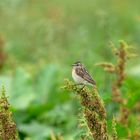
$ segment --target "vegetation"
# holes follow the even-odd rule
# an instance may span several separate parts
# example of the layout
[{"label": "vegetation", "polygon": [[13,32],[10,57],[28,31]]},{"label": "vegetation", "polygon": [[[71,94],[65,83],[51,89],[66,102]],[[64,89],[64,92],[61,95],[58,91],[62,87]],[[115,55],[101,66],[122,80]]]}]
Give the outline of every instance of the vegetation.
[{"label": "vegetation", "polygon": [[0,139],[5,140],[17,140],[18,138],[16,127],[16,125],[13,121],[12,114],[9,107],[10,107],[6,97],[5,96],[5,91],[3,86],[2,93],[0,100]]},{"label": "vegetation", "polygon": [[[107,140],[108,138],[106,122],[106,112],[104,107],[103,102],[99,96],[98,91],[96,87],[90,91],[86,88],[78,88],[74,85],[68,81],[66,81],[66,88],[71,91],[73,91],[80,95],[81,99],[81,104],[83,107],[84,116],[86,120],[86,123],[88,127],[93,138],[97,140]],[[87,136],[84,138],[87,139]]]},{"label": "vegetation", "polygon": [[[139,101],[140,97],[140,66],[139,61],[140,47],[140,42],[139,38],[140,34],[140,23],[139,8],[140,2],[136,0],[132,5],[132,1],[113,1],[109,0],[105,1],[95,0],[96,1],[86,0],[73,0],[69,1],[63,0],[40,1],[34,0],[12,0],[0,0],[0,86],[4,85],[6,92],[2,91],[0,102],[0,139],[42,140],[92,140],[93,138],[98,140],[102,139],[117,140],[136,140],[140,139],[140,105]],[[96,88],[89,87],[87,86],[82,90],[72,82],[71,73],[71,64],[78,60],[84,63],[90,73],[93,77],[97,84]],[[121,39],[125,40],[119,43],[117,41]],[[68,79],[64,84],[64,79]],[[63,86],[66,88],[61,88]]]}]

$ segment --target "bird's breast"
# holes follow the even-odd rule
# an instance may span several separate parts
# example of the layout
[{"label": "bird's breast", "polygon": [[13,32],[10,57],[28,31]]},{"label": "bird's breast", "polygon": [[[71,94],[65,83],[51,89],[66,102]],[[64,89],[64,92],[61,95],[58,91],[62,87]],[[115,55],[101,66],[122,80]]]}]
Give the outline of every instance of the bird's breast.
[{"label": "bird's breast", "polygon": [[75,82],[78,83],[83,83],[84,81],[84,79],[78,75],[76,73],[75,69],[72,69],[72,76]]}]

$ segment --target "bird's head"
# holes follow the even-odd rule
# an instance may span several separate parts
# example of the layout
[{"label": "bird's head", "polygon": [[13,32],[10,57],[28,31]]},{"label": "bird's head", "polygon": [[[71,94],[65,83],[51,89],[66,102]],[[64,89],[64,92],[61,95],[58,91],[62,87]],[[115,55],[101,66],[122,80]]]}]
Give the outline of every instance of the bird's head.
[{"label": "bird's head", "polygon": [[83,66],[81,62],[79,61],[78,61],[73,64],[71,65],[74,67],[79,67]]}]

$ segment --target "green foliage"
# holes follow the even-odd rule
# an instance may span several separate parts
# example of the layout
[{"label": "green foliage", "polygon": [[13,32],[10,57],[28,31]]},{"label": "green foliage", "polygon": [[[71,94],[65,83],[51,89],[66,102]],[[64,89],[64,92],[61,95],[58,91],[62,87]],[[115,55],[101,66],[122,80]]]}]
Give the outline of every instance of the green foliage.
[{"label": "green foliage", "polygon": [[33,92],[33,87],[31,86],[32,82],[31,75],[28,74],[30,73],[28,73],[22,68],[17,68],[17,71],[16,69],[14,79],[12,79],[11,96],[10,100],[12,105],[15,106],[16,109],[26,109],[34,99],[35,97],[34,93]]},{"label": "green foliage", "polygon": [[[112,115],[113,113],[117,121],[119,110],[118,104],[112,102],[110,86],[111,86],[113,77],[94,65],[96,62],[104,61],[115,62],[115,60],[112,56],[108,44],[111,40],[118,48],[118,40],[123,39],[127,42],[129,46],[135,46],[137,54],[140,54],[140,38],[140,18],[138,14],[140,11],[139,7],[140,1],[136,0],[133,5],[131,0],[123,1],[113,1],[109,0],[105,1],[95,0],[96,1],[86,0],[73,0],[69,1],[65,0],[46,0],[42,1],[34,0],[0,0],[0,40],[3,39],[3,45],[0,41],[0,46],[3,46],[3,51],[0,50],[0,54],[7,56],[3,62],[0,55],[0,64],[2,61],[3,68],[0,72],[0,86],[4,83],[6,90],[6,98],[8,95],[8,99],[19,131],[20,140],[32,139],[30,140],[50,140],[53,132],[55,136],[62,135],[64,140],[80,140],[80,134],[86,132],[84,128],[79,129],[77,120],[80,104],[72,95],[60,88],[63,84],[63,79],[71,77],[71,65],[74,61],[81,60],[88,69],[90,73],[96,81],[99,89],[100,96],[104,100],[107,113],[107,122],[109,131],[112,132]],[[140,139],[139,134],[140,127],[139,120],[140,112],[139,108],[140,88],[140,77],[139,56],[126,65],[126,78],[123,86],[121,90],[123,94],[123,98],[128,101],[124,106],[130,109],[129,123],[127,128],[118,123],[115,125],[119,140],[128,138],[129,139],[136,140]]]},{"label": "green foliage", "polygon": [[128,90],[126,95],[128,99],[128,101],[127,105],[129,108],[133,108],[135,105],[139,100],[140,96],[139,92],[140,88],[139,84],[140,78],[138,77],[132,78],[134,77],[131,77],[127,78],[127,79],[125,83],[127,90],[129,87],[129,90]]},{"label": "green foliage", "polygon": [[[73,138],[76,134],[73,128],[75,128],[77,123],[76,119],[71,112],[75,113],[75,107],[73,110],[73,103],[77,106],[74,102],[68,101],[69,100],[69,96],[70,95],[65,92],[60,94],[60,86],[58,82],[60,78],[59,74],[60,72],[57,66],[50,64],[52,65],[45,66],[38,71],[39,72],[34,75],[30,74],[28,71],[20,67],[14,72],[14,76],[9,84],[11,83],[11,86],[9,88],[9,92],[11,93],[10,98],[10,102],[13,106],[12,110],[14,111],[14,117],[18,126],[18,129],[20,133],[21,138],[26,136],[33,139],[44,139],[49,138],[52,131],[59,134],[65,132],[65,137],[71,137],[67,134],[73,130]],[[69,115],[69,119],[71,120],[70,122],[67,118],[68,113]],[[1,79],[4,83],[6,78],[3,81],[3,78]],[[40,132],[36,133],[39,128]],[[33,129],[30,132],[29,129]],[[50,81],[54,81],[55,82],[50,82]]]}]

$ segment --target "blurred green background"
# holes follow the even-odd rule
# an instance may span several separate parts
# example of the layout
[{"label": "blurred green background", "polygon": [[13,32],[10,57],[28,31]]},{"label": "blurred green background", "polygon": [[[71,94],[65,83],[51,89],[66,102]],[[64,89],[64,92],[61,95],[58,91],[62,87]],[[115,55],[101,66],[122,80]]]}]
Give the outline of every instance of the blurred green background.
[{"label": "blurred green background", "polygon": [[[140,1],[138,0],[133,1],[129,0],[105,0],[107,1],[99,0],[46,0],[0,0],[0,85],[5,84],[7,95],[13,111],[15,121],[16,121],[20,137],[23,140],[50,140],[50,134],[62,135],[65,140],[78,140],[82,129],[78,128],[79,103],[72,93],[71,94],[61,89],[64,83],[65,78],[71,78],[71,64],[80,59],[86,66],[96,81],[100,90],[100,94],[106,104],[108,119],[112,118],[112,115],[117,113],[116,105],[113,104],[111,100],[111,76],[95,65],[97,62],[104,61],[112,61],[113,57],[109,45],[110,40],[117,46],[119,46],[118,40],[122,39],[126,41],[130,46],[134,46],[138,55],[140,52]],[[140,98],[140,61],[139,57],[130,60],[126,68],[127,78],[125,81],[123,89],[125,98],[129,100],[128,104],[129,108],[133,108],[136,105]],[[140,119],[139,110],[131,114],[132,124],[129,129],[136,130],[140,125],[135,118]],[[120,126],[118,133],[120,139],[125,137],[128,132],[126,129]]]}]

